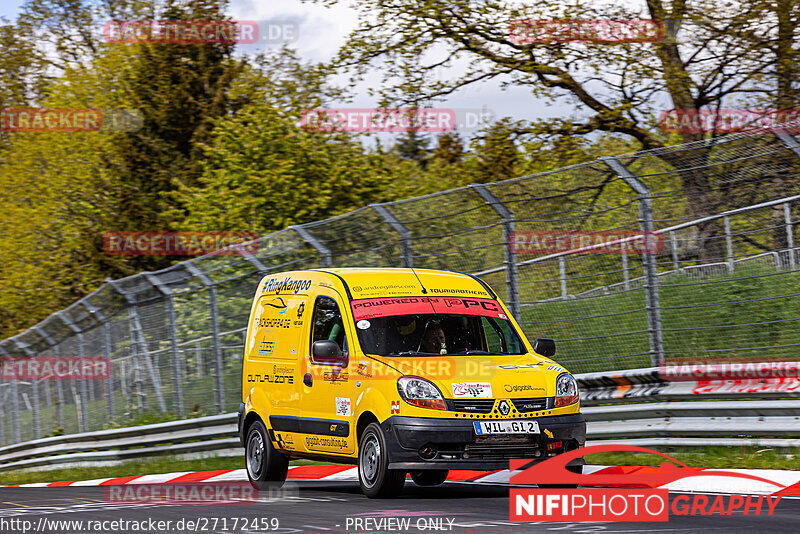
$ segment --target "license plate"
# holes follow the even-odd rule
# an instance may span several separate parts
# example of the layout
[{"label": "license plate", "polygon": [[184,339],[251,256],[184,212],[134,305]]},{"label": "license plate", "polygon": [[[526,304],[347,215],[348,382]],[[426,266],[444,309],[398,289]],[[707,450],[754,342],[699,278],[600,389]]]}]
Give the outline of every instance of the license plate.
[{"label": "license plate", "polygon": [[473,421],[475,432],[477,435],[498,434],[539,434],[540,432],[537,421],[529,420],[504,420],[500,421]]}]

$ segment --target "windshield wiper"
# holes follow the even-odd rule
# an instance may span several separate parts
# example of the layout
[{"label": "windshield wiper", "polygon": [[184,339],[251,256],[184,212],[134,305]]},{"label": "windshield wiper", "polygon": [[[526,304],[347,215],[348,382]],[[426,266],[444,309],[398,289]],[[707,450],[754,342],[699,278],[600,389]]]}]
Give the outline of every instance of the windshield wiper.
[{"label": "windshield wiper", "polygon": [[411,351],[405,351],[401,352],[388,354],[391,356],[440,356],[440,353],[423,352]]}]

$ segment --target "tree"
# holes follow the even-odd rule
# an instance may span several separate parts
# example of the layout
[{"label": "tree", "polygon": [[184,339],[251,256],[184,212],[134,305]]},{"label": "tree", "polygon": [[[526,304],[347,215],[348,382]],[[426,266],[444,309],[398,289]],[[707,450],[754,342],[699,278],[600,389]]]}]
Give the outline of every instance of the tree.
[{"label": "tree", "polygon": [[395,149],[400,157],[404,159],[417,162],[424,169],[430,152],[428,146],[430,142],[428,138],[421,134],[415,129],[410,129],[400,135],[395,145]]},{"label": "tree", "polygon": [[372,202],[384,200],[383,191],[388,180],[375,156],[365,155],[361,144],[340,133],[325,133],[305,131],[297,126],[298,116],[288,115],[266,102],[260,101],[243,108],[233,117],[222,119],[214,130],[209,144],[204,147],[204,171],[197,186],[184,186],[175,194],[189,212],[182,224],[183,228],[196,229],[267,232],[340,214]]},{"label": "tree", "polygon": [[[738,100],[753,102],[752,95],[779,84],[785,86],[793,81],[791,60],[776,69],[775,52],[796,49],[797,26],[792,27],[793,17],[785,17],[790,0],[781,0],[773,15],[780,22],[776,27],[759,19],[767,10],[767,2],[672,1],[647,0],[644,14],[627,6],[603,5],[581,0],[568,4],[553,0],[544,0],[530,4],[492,0],[476,3],[469,0],[401,0],[379,4],[366,0],[355,0],[363,19],[333,63],[334,68],[354,73],[353,84],[379,64],[384,77],[382,105],[406,105],[447,96],[467,86],[491,80],[529,88],[532,96],[552,101],[573,102],[575,111],[571,116],[539,120],[517,127],[517,134],[571,136],[602,132],[623,134],[647,149],[664,148],[670,138],[653,127],[660,112],[670,106],[682,110],[714,109]],[[510,30],[513,21],[543,19],[635,19],[643,17],[658,21],[664,28],[663,39],[650,43],[625,43],[602,45],[571,42],[529,43],[512,38]],[[718,195],[708,173],[689,170],[680,174],[691,218],[705,217],[724,204],[725,197]],[[701,167],[703,154],[666,151],[659,156],[672,167]],[[699,234],[702,257],[717,257],[722,253],[718,241],[708,241],[719,229],[711,224]],[[703,134],[682,132],[677,141],[688,142],[700,140]],[[461,64],[470,65],[462,75],[448,76]],[[747,37],[747,29],[758,28],[758,37]]]},{"label": "tree", "polygon": [[495,182],[516,177],[519,173],[520,153],[514,139],[515,133],[512,123],[509,119],[504,119],[494,123],[473,141],[478,174],[478,182]]},{"label": "tree", "polygon": [[448,132],[438,136],[437,141],[437,145],[433,152],[432,156],[433,160],[448,164],[458,164],[462,162],[464,150],[463,142],[457,132]]},{"label": "tree", "polygon": [[[119,134],[118,141],[121,162],[115,170],[119,176],[118,202],[120,207],[117,230],[160,231],[172,229],[183,217],[172,193],[180,187],[194,187],[201,174],[202,144],[208,140],[215,120],[230,113],[234,108],[228,97],[228,88],[244,68],[242,62],[233,58],[233,44],[151,44],[111,45],[114,46],[133,46],[136,54],[130,65],[125,68],[126,76],[123,82],[123,90],[143,118],[142,128],[134,132]],[[226,20],[218,1],[205,0],[188,3],[185,7],[177,3],[169,4],[161,16],[166,20]],[[168,266],[169,257],[137,257],[132,263],[138,270]]]}]

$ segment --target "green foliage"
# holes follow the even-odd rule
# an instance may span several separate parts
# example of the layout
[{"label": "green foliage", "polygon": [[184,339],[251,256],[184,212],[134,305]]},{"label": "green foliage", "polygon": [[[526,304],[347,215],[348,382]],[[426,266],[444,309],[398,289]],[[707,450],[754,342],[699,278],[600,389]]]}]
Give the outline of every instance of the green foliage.
[{"label": "green foliage", "polygon": [[197,187],[184,186],[176,196],[186,208],[188,214],[181,224],[186,229],[273,231],[290,225],[330,217],[382,199],[384,186],[389,177],[371,155],[365,155],[359,143],[341,134],[308,132],[297,126],[298,117],[285,114],[267,102],[256,102],[241,109],[235,116],[219,121],[205,150],[204,171]]}]

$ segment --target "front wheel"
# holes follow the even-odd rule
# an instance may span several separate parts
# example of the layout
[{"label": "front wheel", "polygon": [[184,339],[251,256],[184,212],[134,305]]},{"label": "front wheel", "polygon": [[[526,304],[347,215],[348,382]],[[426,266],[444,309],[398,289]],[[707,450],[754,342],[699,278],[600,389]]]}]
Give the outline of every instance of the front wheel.
[{"label": "front wheel", "polygon": [[446,480],[449,470],[419,470],[410,472],[411,477],[415,484],[419,486],[434,486],[442,484]]},{"label": "front wheel", "polygon": [[245,444],[246,471],[251,484],[258,489],[276,489],[282,487],[288,474],[288,458],[274,448],[268,436],[265,425],[258,419],[249,427]]},{"label": "front wheel", "polygon": [[389,498],[398,496],[403,489],[406,473],[401,470],[389,470],[386,441],[380,426],[376,423],[370,423],[364,431],[359,442],[358,467],[359,480],[362,491],[368,498]]}]

